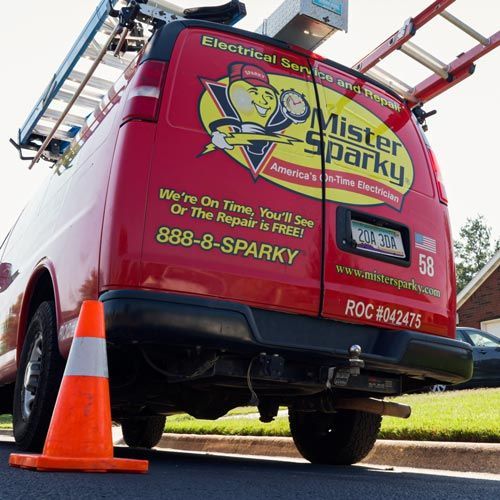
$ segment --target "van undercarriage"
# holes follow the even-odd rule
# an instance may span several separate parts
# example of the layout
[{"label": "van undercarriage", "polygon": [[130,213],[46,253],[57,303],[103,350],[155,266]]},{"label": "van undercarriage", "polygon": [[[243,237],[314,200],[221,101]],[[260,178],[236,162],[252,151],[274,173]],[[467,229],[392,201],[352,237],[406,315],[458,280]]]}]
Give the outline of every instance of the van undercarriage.
[{"label": "van undercarriage", "polygon": [[[435,382],[455,383],[469,377],[471,349],[463,343],[450,339],[405,330],[397,331],[344,323],[325,319],[262,310],[231,302],[146,291],[123,290],[106,292],[100,297],[105,306],[113,413],[116,418],[185,412],[197,418],[217,419],[236,406],[257,405],[263,421],[271,421],[280,405],[303,411],[333,411],[344,404],[346,399],[357,400],[373,397],[380,399],[423,389]],[[399,410],[376,407],[375,402],[366,411],[375,413]]]}]

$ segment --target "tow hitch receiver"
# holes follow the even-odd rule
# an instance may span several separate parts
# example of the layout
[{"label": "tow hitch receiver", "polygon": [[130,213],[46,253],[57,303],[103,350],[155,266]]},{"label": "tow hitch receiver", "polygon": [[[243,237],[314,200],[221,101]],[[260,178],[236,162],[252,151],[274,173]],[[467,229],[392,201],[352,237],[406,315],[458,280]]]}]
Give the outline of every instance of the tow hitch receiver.
[{"label": "tow hitch receiver", "polygon": [[356,376],[360,375],[360,369],[365,367],[365,363],[360,358],[362,350],[360,346],[354,343],[348,350],[349,357],[345,366],[330,367],[328,370],[328,374],[327,379],[326,386],[329,390],[334,386],[346,386],[348,383],[351,375]]},{"label": "tow hitch receiver", "polygon": [[374,392],[386,394],[399,394],[401,391],[401,380],[399,376],[387,377],[388,376],[381,377],[364,373],[361,375],[361,369],[365,367],[365,362],[360,357],[362,351],[360,345],[354,344],[349,348],[348,353],[349,357],[346,361],[336,365],[327,369],[326,380],[326,389],[338,388],[358,390]]},{"label": "tow hitch receiver", "polygon": [[365,367],[365,363],[360,357],[362,350],[360,346],[355,344],[349,348],[348,353],[349,357],[346,364],[343,366],[331,367],[328,372],[327,388],[331,388],[333,379],[335,385],[346,385],[351,375],[356,376],[360,375],[360,369]]}]

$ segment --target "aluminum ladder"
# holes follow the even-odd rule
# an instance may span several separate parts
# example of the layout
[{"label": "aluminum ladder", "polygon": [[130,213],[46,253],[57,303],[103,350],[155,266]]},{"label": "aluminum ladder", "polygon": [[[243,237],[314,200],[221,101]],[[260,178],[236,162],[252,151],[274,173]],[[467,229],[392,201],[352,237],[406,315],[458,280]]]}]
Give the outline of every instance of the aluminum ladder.
[{"label": "aluminum ladder", "polygon": [[[500,30],[489,37],[484,36],[446,10],[456,0],[437,0],[416,16],[407,20],[401,29],[388,38],[369,54],[354,65],[354,69],[369,76],[390,88],[409,102],[411,107],[418,107],[447,90],[471,75],[475,68],[474,62],[500,45]],[[414,43],[410,40],[421,27],[433,20],[438,15],[480,43],[467,51],[462,53],[449,63],[442,62],[436,57]],[[380,62],[396,50],[398,50],[432,71],[433,75],[412,86],[378,66]]]},{"label": "aluminum ladder", "polygon": [[[237,0],[233,0],[221,6],[185,9],[165,0],[101,0],[96,9],[36,104],[19,130],[17,141],[9,140],[19,151],[21,159],[30,161],[30,169],[42,158],[49,161],[57,161],[65,150],[96,113],[100,113],[103,108],[116,93],[115,86],[153,32],[162,25],[181,19],[201,19],[232,25],[246,15],[245,6]],[[36,151],[35,156],[25,157],[22,150]]]}]

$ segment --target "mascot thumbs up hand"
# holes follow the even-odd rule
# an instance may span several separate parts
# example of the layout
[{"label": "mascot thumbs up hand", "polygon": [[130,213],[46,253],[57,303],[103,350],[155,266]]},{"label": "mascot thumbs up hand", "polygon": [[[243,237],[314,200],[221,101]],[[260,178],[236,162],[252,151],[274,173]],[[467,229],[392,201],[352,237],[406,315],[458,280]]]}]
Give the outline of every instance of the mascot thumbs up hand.
[{"label": "mascot thumbs up hand", "polygon": [[225,138],[226,134],[223,133],[217,130],[213,132],[211,140],[212,144],[218,148],[221,149],[225,150],[226,149],[231,150],[235,147],[229,144],[228,144]]}]

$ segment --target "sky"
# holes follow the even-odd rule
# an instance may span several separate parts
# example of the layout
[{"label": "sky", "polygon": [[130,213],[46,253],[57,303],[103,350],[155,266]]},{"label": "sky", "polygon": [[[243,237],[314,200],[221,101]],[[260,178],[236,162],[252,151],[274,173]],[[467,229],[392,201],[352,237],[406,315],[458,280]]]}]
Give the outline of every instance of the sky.
[{"label": "sky", "polygon": [[[99,0],[24,0],[21,4],[8,1],[3,8],[5,20],[2,26],[4,37],[2,56],[3,76],[0,81],[1,105],[4,117],[0,122],[0,155],[2,162],[0,173],[0,241],[14,223],[19,213],[45,177],[51,173],[47,163],[40,162],[30,171],[27,162],[22,162],[8,140],[17,137],[17,132],[97,5]],[[482,213],[493,230],[493,237],[500,238],[500,155],[497,149],[500,145],[500,47],[478,60],[475,74],[425,106],[427,110],[435,109],[439,112],[428,120],[429,129],[427,136],[440,164],[449,198],[449,208],[454,238],[467,218]],[[417,15],[433,0],[349,0],[349,33],[338,32],[318,49],[317,53],[350,67],[401,27],[407,18]],[[448,62],[477,43],[441,19],[436,19],[417,33],[414,41],[440,59]],[[500,2],[496,0],[458,0],[448,10],[486,36],[491,35],[500,28]],[[383,67],[413,85],[429,75],[427,71],[398,52]],[[237,26],[251,31],[280,4],[281,0],[245,0],[248,14]],[[187,7],[221,4],[224,0],[186,1],[178,0],[177,4]]]}]

